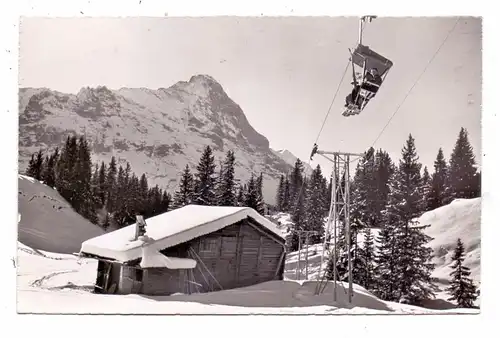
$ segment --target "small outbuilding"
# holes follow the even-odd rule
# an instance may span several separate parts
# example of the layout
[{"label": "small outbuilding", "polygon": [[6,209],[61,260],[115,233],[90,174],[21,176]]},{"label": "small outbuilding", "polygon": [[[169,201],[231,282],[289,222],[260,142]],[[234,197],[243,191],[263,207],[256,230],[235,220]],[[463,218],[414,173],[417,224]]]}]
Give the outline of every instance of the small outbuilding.
[{"label": "small outbuilding", "polygon": [[95,292],[102,293],[161,295],[170,295],[176,293],[185,293],[206,292],[247,286],[272,280],[283,280],[285,257],[285,240],[274,223],[250,208],[189,205],[145,220],[137,216],[137,223],[123,228],[88,240],[83,243],[80,252],[80,256],[96,258],[98,262]]}]

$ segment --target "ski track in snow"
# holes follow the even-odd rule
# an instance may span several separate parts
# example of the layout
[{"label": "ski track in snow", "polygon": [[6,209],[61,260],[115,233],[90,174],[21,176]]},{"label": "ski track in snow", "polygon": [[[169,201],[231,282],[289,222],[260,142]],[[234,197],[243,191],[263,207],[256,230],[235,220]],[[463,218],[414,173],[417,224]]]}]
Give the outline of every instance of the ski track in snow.
[{"label": "ski track in snow", "polygon": [[74,272],[78,272],[78,270],[74,269],[73,270],[61,271],[51,273],[47,275],[42,276],[42,277],[37,279],[30,284],[30,286],[37,287],[43,287],[44,282],[55,276],[62,274],[65,274]]}]

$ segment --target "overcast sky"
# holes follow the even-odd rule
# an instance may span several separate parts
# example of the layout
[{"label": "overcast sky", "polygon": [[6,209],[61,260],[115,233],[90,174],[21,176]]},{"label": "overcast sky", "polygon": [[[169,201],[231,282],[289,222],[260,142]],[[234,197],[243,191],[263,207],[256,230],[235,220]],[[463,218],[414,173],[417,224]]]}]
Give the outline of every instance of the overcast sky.
[{"label": "overcast sky", "polygon": [[[355,46],[358,36],[358,19],[318,17],[252,18],[218,18],[34,19],[22,19],[20,38],[20,87],[47,87],[58,91],[76,93],[81,87],[103,85],[116,89],[123,87],[166,87],[197,74],[209,74],[219,82],[234,101],[240,105],[254,128],[269,139],[272,149],[286,148],[306,162],[348,61],[348,48]],[[374,147],[390,151],[392,158],[397,160],[409,133],[414,136],[421,161],[431,168],[439,147],[443,149],[448,160],[460,128],[466,127],[478,161],[481,150],[481,91],[482,53],[481,19],[463,17],[450,37]],[[373,143],[455,23],[456,18],[388,18],[380,17],[366,26],[363,43],[391,60],[395,63],[378,95],[359,116],[346,118],[341,115],[344,99],[350,90],[350,78],[345,79],[319,140],[319,149],[363,152]],[[328,164],[318,157],[311,164]]]}]

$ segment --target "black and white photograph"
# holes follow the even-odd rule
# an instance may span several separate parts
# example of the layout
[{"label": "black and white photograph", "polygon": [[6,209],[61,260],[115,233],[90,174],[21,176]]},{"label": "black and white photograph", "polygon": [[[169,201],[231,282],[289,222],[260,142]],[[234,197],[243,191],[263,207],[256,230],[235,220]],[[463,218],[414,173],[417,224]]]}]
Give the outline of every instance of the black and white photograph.
[{"label": "black and white photograph", "polygon": [[399,315],[480,314],[481,305],[482,131],[483,18],[478,16],[386,16],[381,14],[352,16],[291,16],[79,17],[25,16],[19,20],[19,46],[16,298],[18,314],[89,314],[342,315]]}]

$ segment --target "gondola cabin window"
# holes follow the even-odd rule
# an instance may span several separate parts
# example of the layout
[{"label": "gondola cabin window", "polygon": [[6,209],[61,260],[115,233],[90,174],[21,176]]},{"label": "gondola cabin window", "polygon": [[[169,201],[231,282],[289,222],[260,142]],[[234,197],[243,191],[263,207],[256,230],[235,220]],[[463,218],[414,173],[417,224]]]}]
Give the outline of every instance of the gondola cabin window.
[{"label": "gondola cabin window", "polygon": [[214,238],[205,238],[200,241],[200,250],[199,248],[200,253],[216,253],[217,251],[218,243],[218,239]]}]

